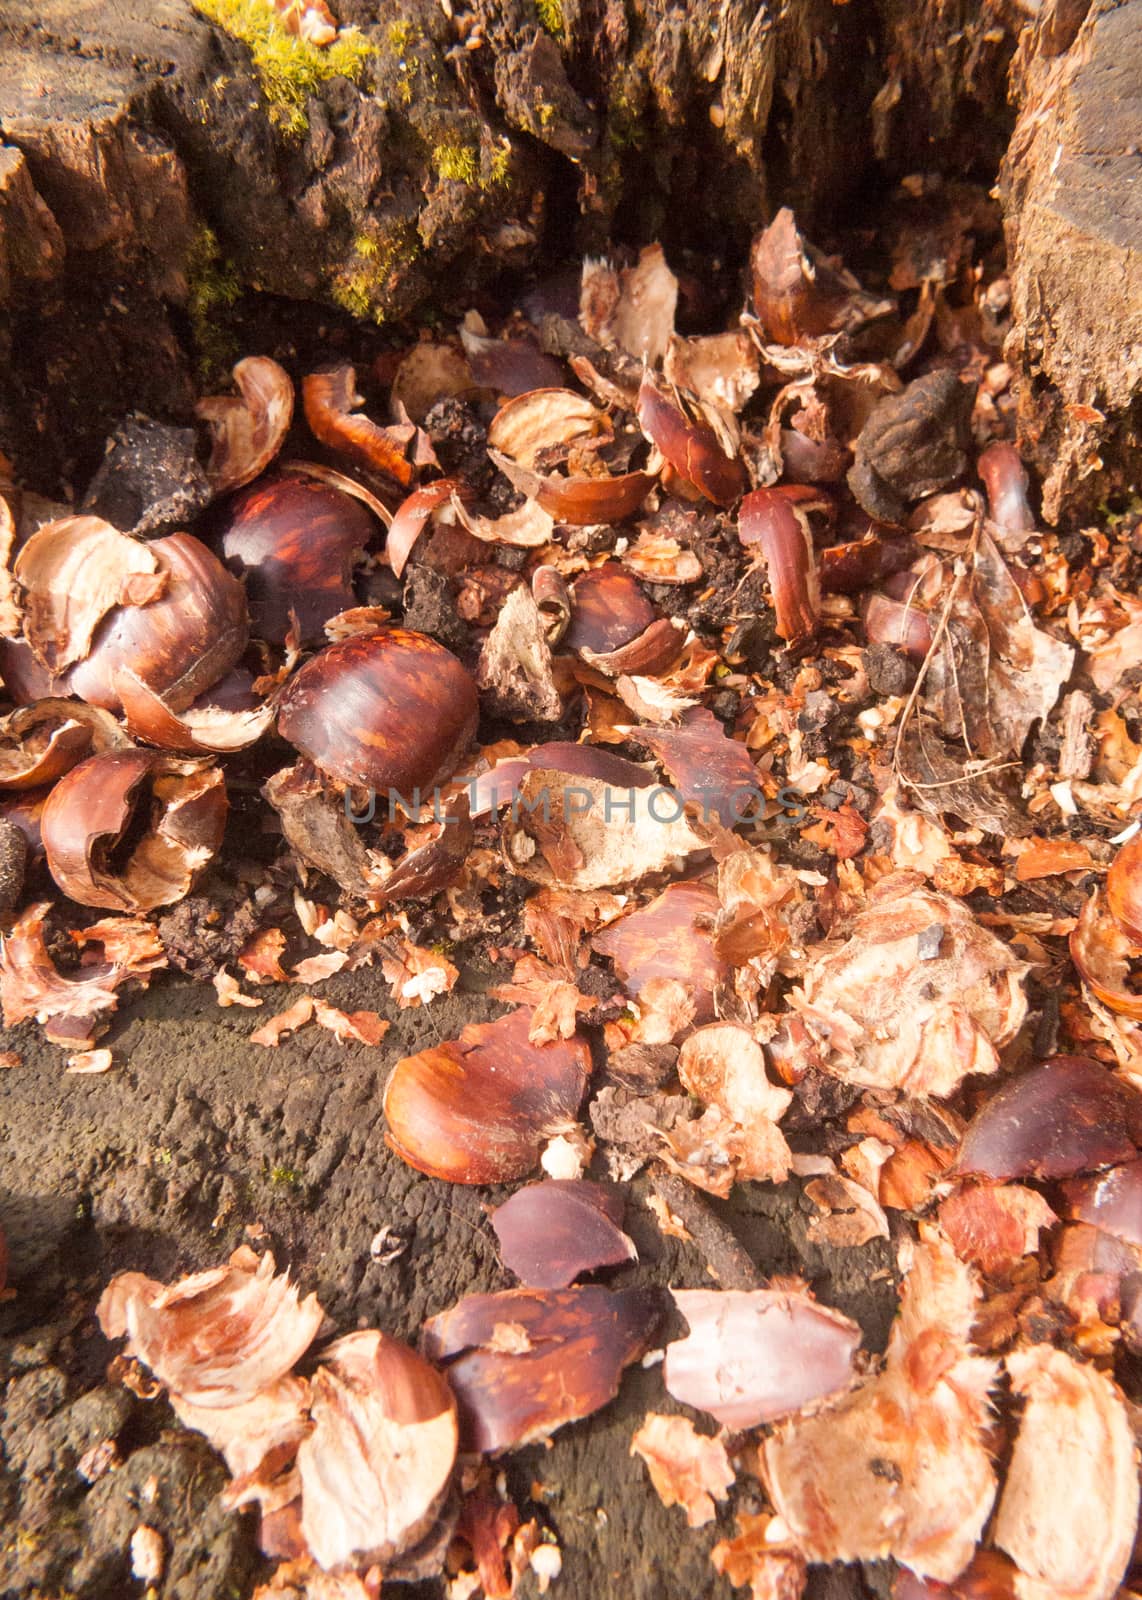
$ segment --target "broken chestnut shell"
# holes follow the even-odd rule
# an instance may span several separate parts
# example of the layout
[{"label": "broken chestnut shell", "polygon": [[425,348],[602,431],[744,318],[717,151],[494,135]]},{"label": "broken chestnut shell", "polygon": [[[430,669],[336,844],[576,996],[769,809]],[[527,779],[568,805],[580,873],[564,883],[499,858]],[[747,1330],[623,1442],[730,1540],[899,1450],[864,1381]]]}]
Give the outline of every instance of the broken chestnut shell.
[{"label": "broken chestnut shell", "polygon": [[97,627],[89,654],[70,668],[66,681],[70,691],[89,703],[116,712],[123,708],[115,677],[121,669],[130,669],[175,712],[182,711],[228,672],[242,656],[248,641],[248,623],[244,588],[201,541],[183,532],[149,543],[167,582],[161,596],[145,605],[118,606]]},{"label": "broken chestnut shell", "polygon": [[475,683],[456,657],[428,636],[395,627],[373,635],[348,638],[319,652],[290,679],[280,699],[278,726],[280,734],[334,782],[386,792],[393,788],[406,795],[448,775],[471,741],[477,724],[478,702]]},{"label": "broken chestnut shell", "polygon": [[563,643],[566,648],[576,652],[585,649],[599,655],[613,652],[637,638],[656,620],[656,612],[639,582],[616,562],[607,562],[582,574],[571,587],[571,618]]},{"label": "broken chestnut shell", "polygon": [[779,636],[792,645],[803,643],[815,634],[820,614],[820,593],[813,543],[806,516],[784,495],[775,490],[763,488],[753,491],[742,502],[739,514],[739,539],[746,548],[758,547],[766,563]]},{"label": "broken chestnut shell", "polygon": [[851,1386],[854,1379],[853,1358],[861,1342],[860,1326],[838,1311],[817,1303],[806,1291],[789,1286],[744,1291],[707,1289],[673,1291],[674,1301],[690,1327],[686,1337],[667,1344],[663,1375],[666,1388],[674,1398],[711,1415],[728,1428],[745,1429],[784,1417]]},{"label": "broken chestnut shell", "polygon": [[1136,835],[1119,850],[1109,869],[1106,885],[1107,905],[1111,915],[1125,934],[1136,943],[1142,944],[1142,835]]},{"label": "broken chestnut shell", "polygon": [[1035,519],[1028,500],[1028,476],[1016,448],[1008,442],[994,442],[983,451],[977,463],[977,470],[987,492],[991,519],[1003,533],[1029,532],[1035,528]]},{"label": "broken chestnut shell", "polygon": [[462,1448],[493,1454],[543,1439],[565,1424],[593,1413],[616,1395],[623,1369],[643,1354],[656,1339],[665,1313],[663,1291],[642,1286],[614,1292],[600,1287],[586,1286],[553,1291],[514,1290],[469,1296],[423,1323],[422,1350],[429,1359],[442,1365],[459,1406]]},{"label": "broken chestnut shell", "polygon": [[131,744],[116,720],[106,711],[73,700],[47,697],[21,707],[0,719],[0,790],[24,791],[50,785],[89,754]]},{"label": "broken chestnut shell", "polygon": [[491,1023],[466,1025],[458,1039],[432,1046],[397,1063],[384,1090],[384,1109],[389,1127],[387,1142],[405,1162],[430,1176],[465,1184],[505,1182],[525,1175],[537,1166],[543,1143],[572,1125],[585,1091],[590,1068],[590,1047],[577,1035],[545,1045],[530,1042],[531,1011],[523,1007]]},{"label": "broken chestnut shell", "polygon": [[922,663],[931,648],[932,638],[931,622],[926,612],[913,604],[908,604],[881,594],[871,594],[866,602],[863,616],[866,638],[869,643],[886,645],[902,650],[913,662]]},{"label": "broken chestnut shell", "polygon": [[1063,1184],[1069,1215],[1081,1222],[1091,1224],[1138,1247],[1142,1247],[1142,1156],[1094,1176],[1071,1180]]},{"label": "broken chestnut shell", "polygon": [[216,495],[247,484],[264,470],[280,449],[292,421],[294,398],[293,385],[284,369],[270,358],[257,356],[240,360],[231,371],[240,396],[211,396],[198,401],[195,414],[207,423],[212,435],[212,450],[206,473]]},{"label": "broken chestnut shell", "polygon": [[624,1205],[620,1191],[580,1179],[543,1181],[525,1186],[496,1208],[491,1217],[504,1265],[529,1288],[566,1289],[580,1274],[637,1260],[637,1250],[621,1227]]},{"label": "broken chestnut shell", "polygon": [[711,1021],[715,1013],[714,992],[732,977],[732,966],[716,951],[712,929],[721,907],[717,894],[711,884],[697,880],[671,884],[647,905],[628,914],[593,936],[592,949],[614,961],[615,972],[627,993],[635,998],[654,979],[681,978],[695,1004],[695,1022]]},{"label": "broken chestnut shell", "polygon": [[332,450],[362,466],[388,477],[404,488],[410,488],[417,470],[406,458],[404,446],[393,433],[352,408],[363,403],[356,393],[356,373],[351,364],[343,363],[332,368],[306,376],[302,382],[303,405],[307,422],[315,438]]},{"label": "broken chestnut shell", "polygon": [[1058,1056],[1010,1080],[985,1102],[968,1125],[949,1177],[980,1176],[997,1182],[1021,1178],[1061,1179],[1131,1160],[1142,1145],[1142,1094],[1103,1065],[1082,1056]]},{"label": "broken chestnut shell", "polygon": [[226,563],[245,582],[254,636],[277,645],[283,644],[290,626],[290,611],[297,613],[302,646],[322,642],[324,622],[356,603],[351,580],[356,557],[368,547],[377,532],[377,523],[360,501],[311,477],[291,475],[257,482],[230,499],[217,545]]},{"label": "broken chestnut shell", "polygon": [[63,892],[80,904],[127,912],[147,911],[182,899],[218,849],[224,830],[228,802],[219,768],[150,751],[131,749],[90,756],[58,781],[44,807],[40,830],[50,872]]},{"label": "broken chestnut shell", "polygon": [[638,397],[637,413],[644,434],[679,475],[715,504],[726,507],[733,505],[748,488],[748,475],[740,457],[728,455],[714,429],[704,422],[691,420],[648,372],[643,378]]}]

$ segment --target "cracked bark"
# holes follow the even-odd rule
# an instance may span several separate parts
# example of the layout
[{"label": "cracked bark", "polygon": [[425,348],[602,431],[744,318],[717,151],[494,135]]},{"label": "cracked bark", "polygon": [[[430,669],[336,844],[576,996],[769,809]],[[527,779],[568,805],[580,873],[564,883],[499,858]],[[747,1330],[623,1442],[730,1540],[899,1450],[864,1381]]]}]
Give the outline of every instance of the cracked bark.
[{"label": "cracked bark", "polygon": [[[476,0],[450,18],[435,0],[341,0],[340,21],[359,27],[373,51],[360,87],[341,77],[322,84],[304,105],[305,132],[283,129],[258,87],[247,48],[206,21],[186,0],[8,0],[0,65],[0,352],[9,380],[0,399],[0,446],[29,485],[48,492],[90,476],[109,430],[129,409],[185,421],[227,315],[223,283],[256,307],[243,332],[349,338],[350,317],[392,324],[424,307],[462,308],[498,277],[603,248],[614,237],[718,259],[730,273],[743,261],[751,232],[780,204],[793,204],[808,228],[825,228],[861,195],[921,168],[990,179],[1016,116],[1004,101],[1008,67],[1018,42],[1014,95],[1024,107],[1003,178],[1019,322],[1011,345],[1023,386],[1023,432],[1049,473],[1048,512],[1060,516],[1092,488],[1090,457],[1106,444],[1107,474],[1122,467],[1136,438],[1137,354],[1112,361],[1106,324],[1125,309],[1110,285],[1122,278],[1137,297],[1137,198],[1127,201],[1128,153],[1106,164],[1082,150],[1127,150],[1126,127],[1139,79],[1139,0],[1056,0],[1031,24],[1013,0],[980,8],[969,0],[787,0],[778,8],[746,0],[563,0],[559,32],[546,32],[532,0]],[[1098,269],[1102,336],[1084,332],[1074,291]],[[1076,151],[1054,175],[1046,158],[1055,127]],[[1106,409],[1073,445],[1070,405]],[[1052,248],[1061,228],[1086,265],[1069,272]]]}]

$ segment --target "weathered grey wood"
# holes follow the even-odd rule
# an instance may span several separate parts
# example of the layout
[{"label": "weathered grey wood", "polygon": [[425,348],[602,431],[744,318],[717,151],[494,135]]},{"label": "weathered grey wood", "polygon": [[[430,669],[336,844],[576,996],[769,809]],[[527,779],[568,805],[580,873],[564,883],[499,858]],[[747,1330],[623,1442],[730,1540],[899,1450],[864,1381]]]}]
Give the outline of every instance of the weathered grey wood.
[{"label": "weathered grey wood", "polygon": [[1115,490],[1137,491],[1142,478],[1142,3],[1138,0],[1095,0],[1094,4],[1053,5],[1024,37],[1014,78],[1023,104],[1001,174],[1015,318],[1008,349],[1019,374],[1020,439],[1042,472],[1044,513],[1049,521],[1079,518]]}]

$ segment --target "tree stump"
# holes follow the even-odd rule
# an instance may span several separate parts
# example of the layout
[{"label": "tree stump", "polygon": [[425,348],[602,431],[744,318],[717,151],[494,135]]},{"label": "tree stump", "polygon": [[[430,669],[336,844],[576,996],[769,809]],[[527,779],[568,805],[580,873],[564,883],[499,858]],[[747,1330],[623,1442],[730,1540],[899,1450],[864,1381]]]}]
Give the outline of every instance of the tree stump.
[{"label": "tree stump", "polygon": [[827,230],[845,207],[916,169],[991,179],[1016,117],[1003,95],[1016,46],[1015,92],[1024,109],[1004,168],[1003,195],[1012,253],[1022,431],[1046,472],[1045,511],[1054,519],[1125,479],[1135,461],[1138,321],[1138,191],[1128,147],[1137,130],[1141,0],[1061,2],[1030,25],[1014,0],[979,7],[970,0],[791,0],[772,8],[747,0],[488,0],[341,0],[338,20],[354,30],[343,70],[262,49],[270,12],[263,0],[52,0],[8,0],[0,65],[0,352],[8,380],[0,399],[0,446],[28,486],[52,493],[90,477],[110,429],[131,409],[183,422],[211,367],[215,381],[237,354],[219,335],[232,302],[253,297],[278,334],[400,322],[422,308],[460,308],[500,276],[659,237],[669,250],[737,272],[753,232],[782,204],[793,204],[805,228]]},{"label": "tree stump", "polygon": [[1006,222],[1014,311],[1009,353],[1018,370],[1020,442],[1043,476],[1043,512],[1050,523],[1087,514],[1107,495],[1137,488],[1142,470],[1142,4],[1137,0],[1060,0],[1024,35],[1013,76],[1022,107],[1002,169],[1001,188]]}]

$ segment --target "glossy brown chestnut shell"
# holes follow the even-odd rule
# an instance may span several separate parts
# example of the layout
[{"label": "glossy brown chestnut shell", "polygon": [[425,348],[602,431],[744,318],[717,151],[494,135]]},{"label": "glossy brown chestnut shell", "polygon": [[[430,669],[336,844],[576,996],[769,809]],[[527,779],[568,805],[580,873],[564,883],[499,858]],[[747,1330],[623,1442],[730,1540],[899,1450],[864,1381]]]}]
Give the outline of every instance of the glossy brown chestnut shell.
[{"label": "glossy brown chestnut shell", "polygon": [[325,621],[354,604],[352,573],[355,556],[367,548],[379,529],[364,505],[345,493],[309,477],[299,475],[260,480],[234,496],[227,505],[218,547],[228,567],[245,580],[253,633],[258,638],[281,646],[289,629],[291,609],[298,615],[302,645],[320,642]]},{"label": "glossy brown chestnut shell", "polygon": [[227,798],[221,770],[209,763],[177,758],[161,752],[132,748],[93,755],[75,767],[53,786],[41,816],[41,834],[49,870],[62,891],[78,903],[132,914],[170,904],[182,898],[205,869],[222,841],[227,812]]},{"label": "glossy brown chestnut shell", "polygon": [[129,668],[155,693],[162,695],[171,710],[180,712],[227,673],[243,655],[248,639],[248,621],[244,588],[201,541],[185,533],[177,533],[149,544],[168,580],[164,594],[147,605],[120,605],[98,626],[89,654],[66,673],[67,690],[89,703],[117,713],[123,707],[115,680],[120,669]]},{"label": "glossy brown chestnut shell", "polygon": [[325,648],[305,664],[288,683],[279,703],[278,732],[334,782],[386,792],[393,788],[405,796],[448,775],[471,741],[478,718],[477,690],[469,673],[449,651],[427,636],[395,627],[376,634],[351,638]]},{"label": "glossy brown chestnut shell", "polygon": [[616,562],[607,562],[582,574],[571,587],[572,605],[570,623],[563,642],[565,647],[575,652],[585,648],[597,653],[611,652],[627,644],[644,632],[655,621],[656,612],[640,583]]}]

